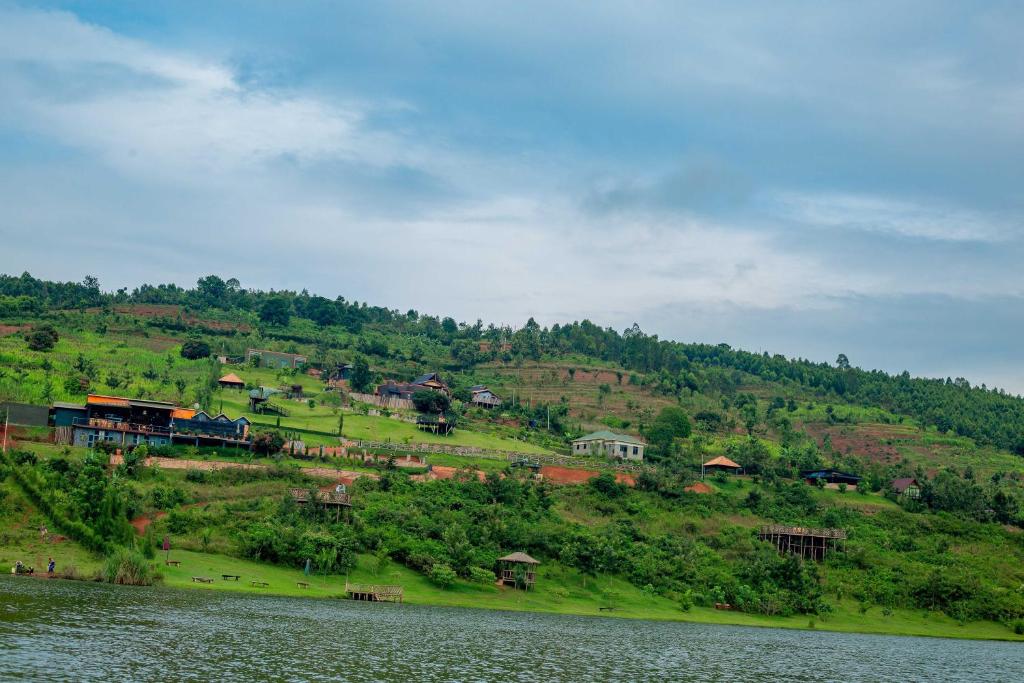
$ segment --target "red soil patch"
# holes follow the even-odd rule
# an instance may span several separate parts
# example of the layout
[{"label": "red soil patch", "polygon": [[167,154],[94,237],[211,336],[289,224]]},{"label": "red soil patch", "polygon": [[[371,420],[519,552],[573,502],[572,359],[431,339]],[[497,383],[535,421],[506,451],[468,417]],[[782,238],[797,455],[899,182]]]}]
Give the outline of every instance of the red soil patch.
[{"label": "red soil patch", "polygon": [[211,329],[226,330],[238,330],[242,332],[250,332],[252,327],[244,323],[237,323],[197,318],[190,314],[183,313],[182,307],[177,305],[145,304],[134,304],[132,305],[122,305],[113,307],[115,312],[123,314],[146,318],[177,318],[180,314],[184,322],[193,325],[200,325]]},{"label": "red soil patch", "polygon": [[[545,480],[555,484],[574,485],[584,484],[592,478],[598,476],[601,472],[589,470],[576,469],[545,465],[541,467],[540,473]],[[635,486],[635,479],[632,475],[616,472],[614,477],[618,483]]]},{"label": "red soil patch", "polygon": [[907,435],[904,428],[890,428],[886,425],[831,426],[819,424],[806,424],[805,428],[819,446],[823,448],[825,435],[829,434],[834,452],[848,454],[885,464],[895,463],[901,460],[901,456],[897,448],[890,442],[907,440]]},{"label": "red soil patch", "polygon": [[13,334],[20,332],[29,328],[29,325],[10,325],[0,324],[0,336],[5,336]]},{"label": "red soil patch", "polygon": [[[453,479],[459,472],[466,472],[465,468],[460,468],[436,465],[431,467],[430,471],[425,478],[436,480],[444,480]],[[485,480],[486,476],[484,472],[477,470],[472,470],[473,474],[481,481]]]},{"label": "red soil patch", "polygon": [[710,494],[715,491],[707,484],[703,482],[697,482],[684,488],[684,491],[700,494]]}]

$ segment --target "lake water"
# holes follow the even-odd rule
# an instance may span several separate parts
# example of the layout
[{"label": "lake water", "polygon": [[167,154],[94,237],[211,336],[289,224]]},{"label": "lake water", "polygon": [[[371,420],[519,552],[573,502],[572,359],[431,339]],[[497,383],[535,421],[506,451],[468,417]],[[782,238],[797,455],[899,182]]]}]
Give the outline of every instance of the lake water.
[{"label": "lake water", "polygon": [[0,577],[0,680],[94,681],[329,680],[360,681],[852,681],[1024,681],[1024,647],[1015,644],[670,623],[239,595],[216,592],[117,587],[95,584]]}]

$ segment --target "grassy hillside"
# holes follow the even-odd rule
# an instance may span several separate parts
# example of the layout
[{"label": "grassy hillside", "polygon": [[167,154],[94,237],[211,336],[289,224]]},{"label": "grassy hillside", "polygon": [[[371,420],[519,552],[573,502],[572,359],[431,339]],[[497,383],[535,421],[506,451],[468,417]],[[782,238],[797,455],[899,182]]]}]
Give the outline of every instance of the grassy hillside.
[{"label": "grassy hillside", "polygon": [[[24,452],[4,465],[1,502],[0,562],[24,556],[41,565],[51,549],[87,573],[101,567],[103,551],[127,544],[149,553],[155,540],[168,534],[197,570],[212,573],[231,564],[273,578],[270,590],[332,596],[339,576],[389,571],[408,588],[411,602],[450,604],[591,613],[610,600],[620,615],[982,637],[1002,637],[1024,627],[1024,539],[1021,505],[1024,470],[1015,439],[1019,399],[954,381],[937,383],[712,347],[663,342],[633,330],[621,335],[586,324],[502,331],[301,295],[235,292],[226,306],[200,297],[201,290],[162,291],[172,302],[142,302],[56,285],[35,294],[0,299],[0,401],[82,400],[88,391],[160,399],[251,417],[257,430],[282,431],[315,447],[352,439],[540,453],[566,453],[573,436],[607,428],[647,439],[647,469],[628,490],[603,477],[585,486],[550,487],[493,460],[434,452],[431,464],[480,469],[492,478],[414,483],[407,472],[375,471],[382,478],[359,480],[351,517],[342,524],[287,503],[286,489],[321,484],[300,466],[328,464],[277,457],[258,473],[139,469],[108,472],[87,453],[48,445],[46,428],[17,431]],[[459,428],[448,437],[417,430],[412,412],[377,413],[303,372],[183,359],[185,341],[205,342],[213,353],[240,357],[249,346],[301,353],[326,371],[343,362],[367,361],[370,384],[439,370],[453,389]],[[766,523],[842,528],[850,534],[846,549],[821,564],[791,560],[757,540],[756,529]],[[497,590],[484,579],[501,553],[522,549],[543,560],[545,585],[532,595]],[[288,415],[250,414],[246,393],[216,388],[216,378],[231,370],[251,386],[303,386],[302,399],[273,398]],[[710,495],[687,493],[703,461],[723,454],[743,465],[748,477],[709,476]],[[864,477],[850,490],[819,489],[800,482],[799,470],[832,466]],[[251,460],[251,454],[179,447],[168,453],[183,460]],[[469,407],[467,388],[485,383],[505,400],[495,411]],[[288,588],[307,558],[333,578],[309,589]],[[923,489],[917,501],[888,495],[890,479],[914,475]],[[74,531],[56,546],[41,543],[37,528],[45,523]],[[50,325],[59,338],[51,348],[31,348],[35,332]],[[168,584],[192,583],[186,567],[161,569]],[[150,519],[149,535],[134,538],[128,519]],[[334,462],[335,466],[371,471],[359,464]],[[713,610],[715,603],[729,602],[734,610]]]}]

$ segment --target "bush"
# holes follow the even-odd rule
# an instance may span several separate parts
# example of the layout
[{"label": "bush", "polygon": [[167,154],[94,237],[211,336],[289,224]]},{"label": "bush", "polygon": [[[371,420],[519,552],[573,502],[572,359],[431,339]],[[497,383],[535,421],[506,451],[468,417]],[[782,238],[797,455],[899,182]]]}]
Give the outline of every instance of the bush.
[{"label": "bush", "polygon": [[438,563],[434,563],[431,567],[428,574],[429,579],[440,587],[445,589],[455,584],[457,576],[456,572],[452,568],[446,564]]},{"label": "bush", "polygon": [[195,468],[186,469],[185,480],[192,483],[205,483],[207,479],[206,471]]},{"label": "bush", "polygon": [[185,342],[182,346],[180,354],[185,359],[194,360],[209,357],[211,351],[209,345],[202,341],[193,339]]},{"label": "bush", "polygon": [[52,325],[44,324],[33,329],[26,337],[28,348],[34,351],[46,352],[52,350],[59,339],[58,334]]},{"label": "bush", "polygon": [[496,576],[494,572],[477,566],[471,566],[469,569],[469,578],[473,583],[487,584],[494,583],[496,579]]},{"label": "bush", "polygon": [[151,585],[157,580],[157,575],[144,556],[138,551],[125,548],[118,548],[110,555],[106,559],[102,573],[103,580],[108,583],[124,585],[146,586]]}]

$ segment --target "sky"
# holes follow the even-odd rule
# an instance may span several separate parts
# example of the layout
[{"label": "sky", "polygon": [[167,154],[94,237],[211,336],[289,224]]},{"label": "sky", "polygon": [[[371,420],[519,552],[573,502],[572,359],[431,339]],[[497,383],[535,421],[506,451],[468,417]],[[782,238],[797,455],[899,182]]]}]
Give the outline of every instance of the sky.
[{"label": "sky", "polygon": [[1017,2],[704,3],[700,2],[278,2],[108,1],[19,3],[0,2],[0,271],[68,281],[95,274],[105,290],[162,282],[190,285],[206,273],[238,278],[244,287],[299,290],[466,320],[519,325],[532,316],[543,325],[585,319],[621,330],[635,322],[649,334],[832,362],[840,352],[861,367],[953,378],[1024,393],[1024,257],[1024,4]]}]

